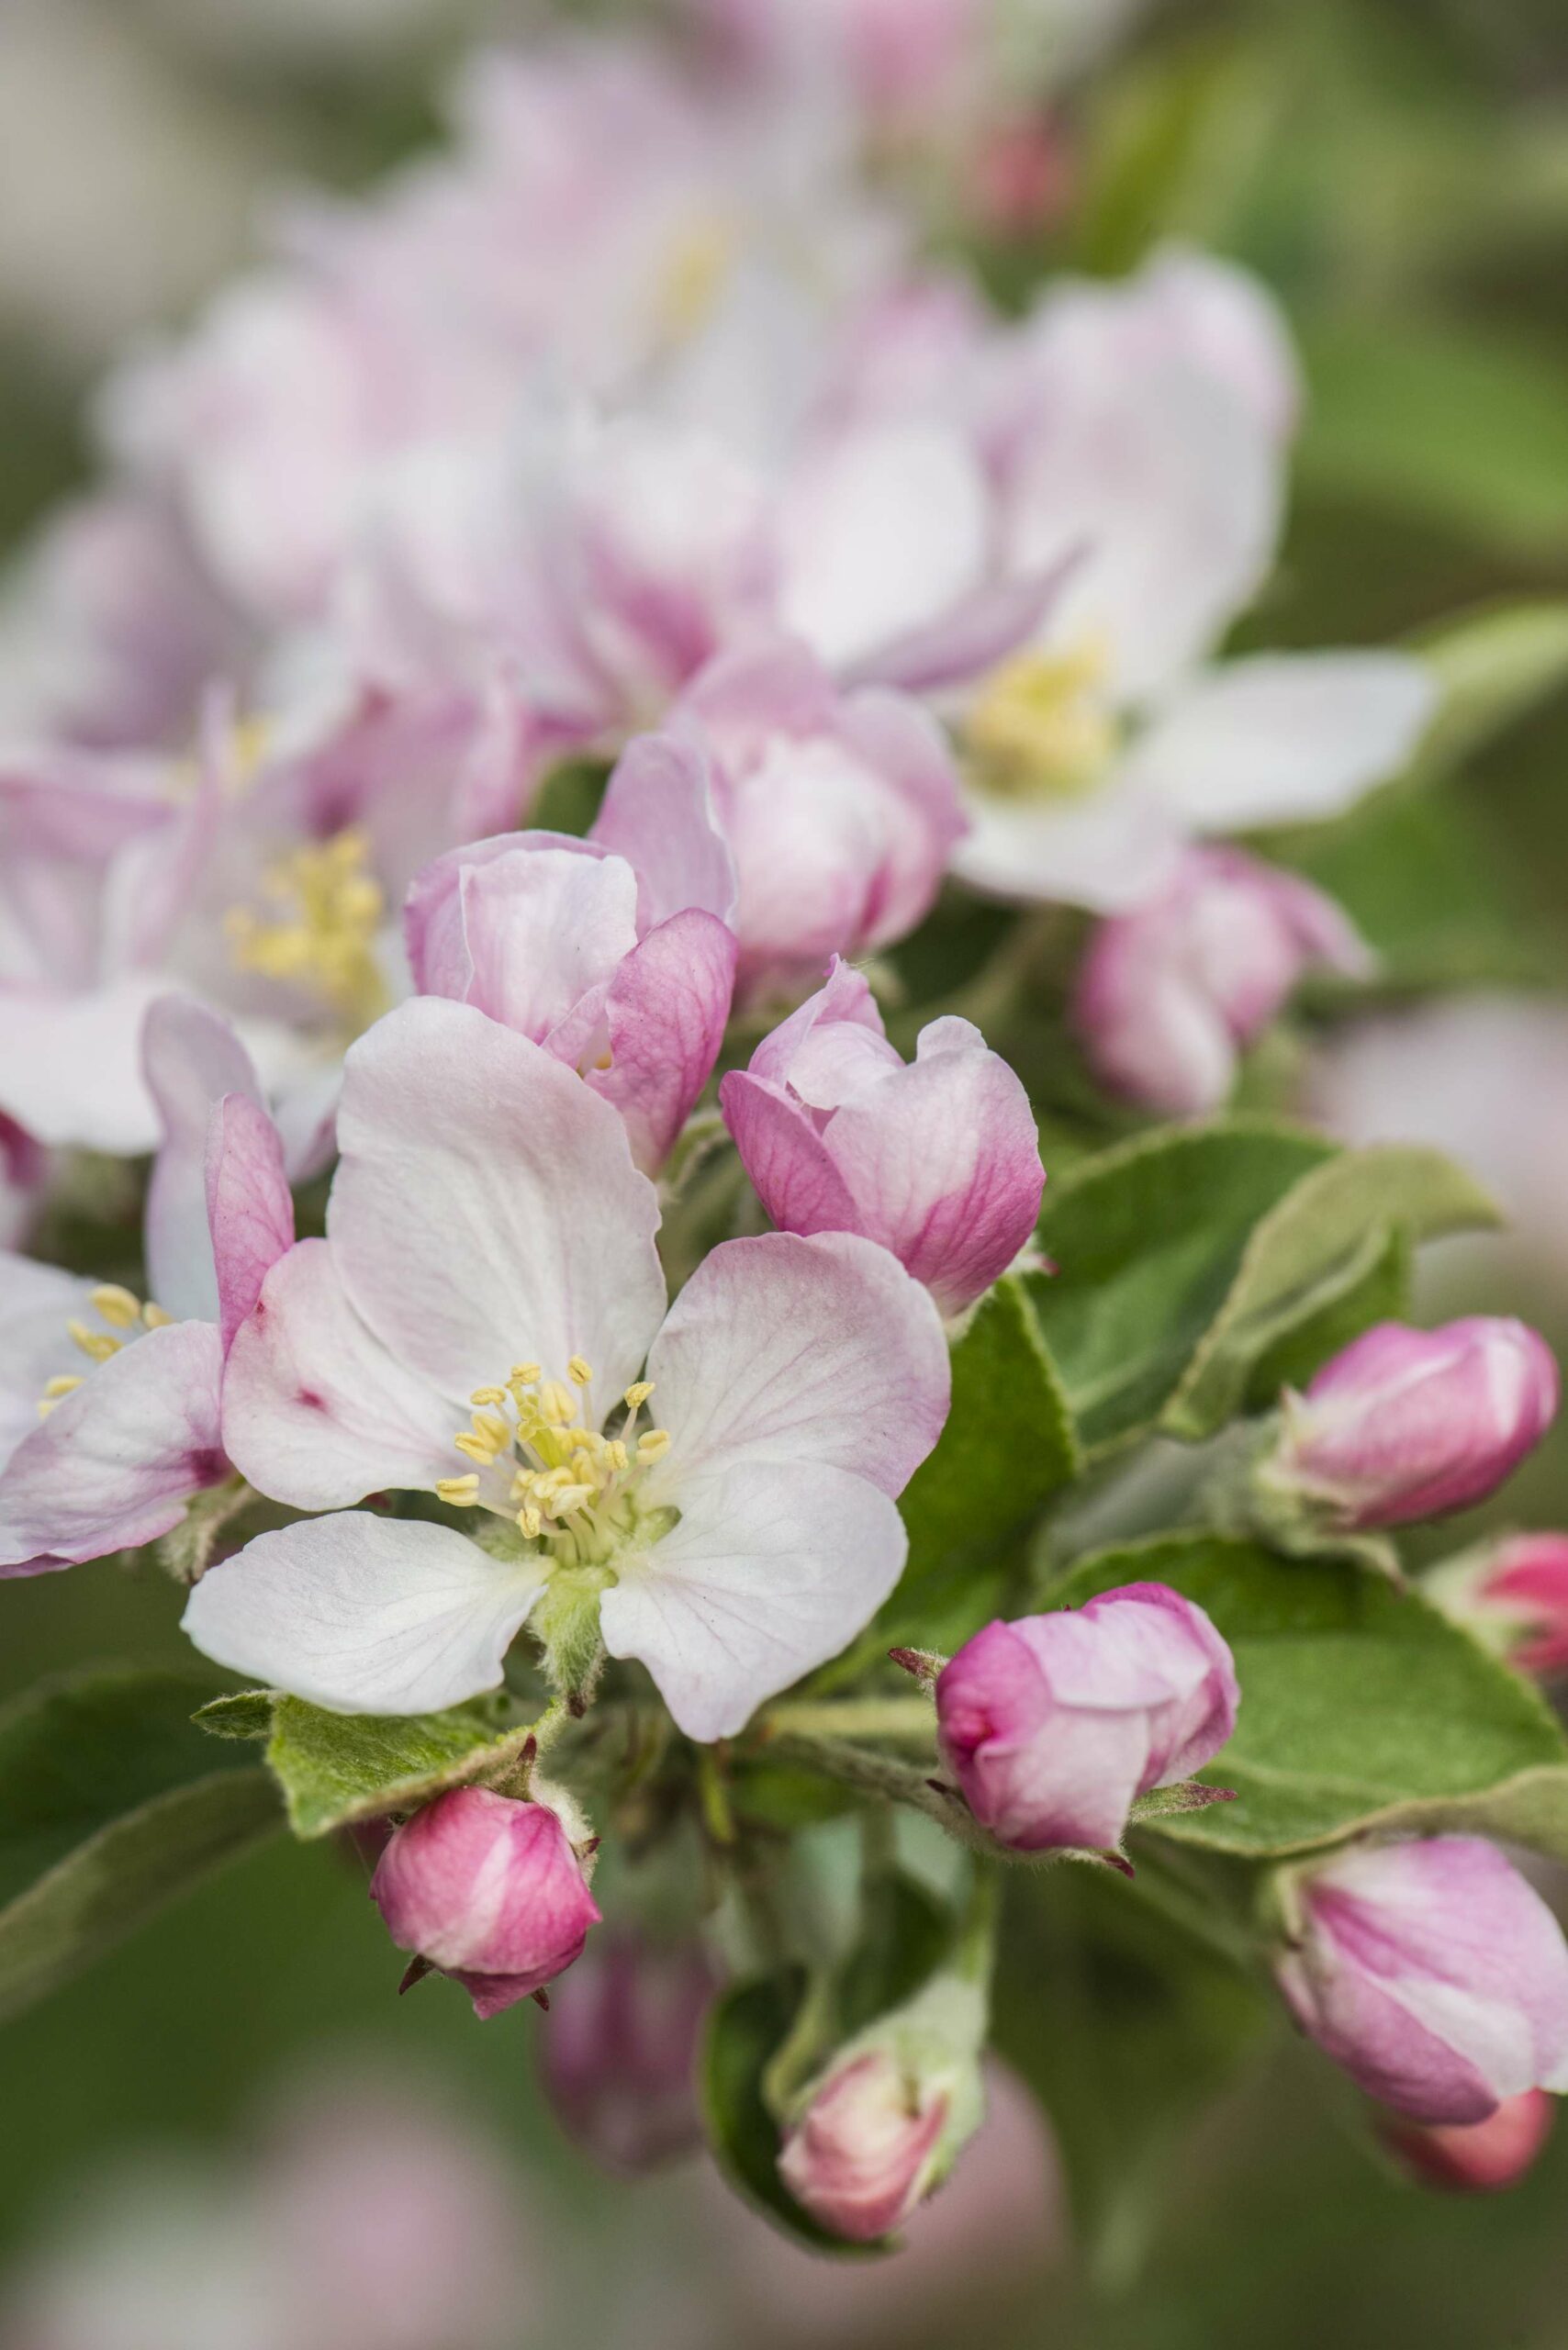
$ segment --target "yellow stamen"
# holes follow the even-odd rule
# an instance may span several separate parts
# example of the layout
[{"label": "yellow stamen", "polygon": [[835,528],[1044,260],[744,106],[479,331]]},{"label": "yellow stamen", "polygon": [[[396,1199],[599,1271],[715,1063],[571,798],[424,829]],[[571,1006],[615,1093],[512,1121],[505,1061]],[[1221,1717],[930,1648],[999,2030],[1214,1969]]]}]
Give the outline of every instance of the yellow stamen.
[{"label": "yellow stamen", "polygon": [[60,1400],[84,1384],[84,1374],[59,1374],[50,1379],[46,1383],[43,1393],[44,1399],[50,1403]]},{"label": "yellow stamen", "polygon": [[535,1360],[513,1365],[509,1375],[510,1383],[526,1387],[535,1384],[542,1376],[542,1365]]},{"label": "yellow stamen", "polygon": [[481,1466],[488,1466],[494,1462],[498,1455],[498,1448],[480,1436],[466,1430],[458,1434],[454,1439],[455,1448]]},{"label": "yellow stamen", "polygon": [[551,1380],[543,1385],[539,1393],[539,1407],[546,1423],[556,1427],[565,1427],[576,1418],[577,1400],[566,1383]]},{"label": "yellow stamen", "polygon": [[106,1321],[121,1329],[129,1328],[140,1317],[142,1311],[141,1303],[132,1292],[119,1284],[105,1283],[98,1286],[90,1292],[90,1302]]},{"label": "yellow stamen", "polygon": [[593,1374],[591,1368],[581,1355],[574,1355],[569,1360],[567,1367],[569,1379],[579,1388],[585,1388],[591,1384]]},{"label": "yellow stamen", "polygon": [[640,1382],[633,1384],[625,1392],[623,1401],[634,1412],[644,1404],[655,1391],[653,1382]]},{"label": "yellow stamen", "polygon": [[637,1440],[637,1459],[640,1463],[653,1462],[662,1459],[669,1450],[672,1439],[668,1431],[661,1428],[645,1431]]},{"label": "yellow stamen", "polygon": [[172,1326],[174,1317],[158,1304],[150,1302],[141,1307],[141,1318],[146,1327],[150,1329]]},{"label": "yellow stamen", "polygon": [[122,1342],[106,1333],[95,1333],[78,1318],[67,1322],[68,1334],[78,1348],[95,1362],[105,1362],[120,1350]]},{"label": "yellow stamen", "polygon": [[475,1505],[478,1491],[479,1480],[476,1473],[470,1473],[437,1481],[435,1490],[440,1499],[451,1506],[466,1507]]},{"label": "yellow stamen", "polygon": [[268,869],[263,878],[263,894],[278,911],[271,920],[242,905],[232,908],[224,921],[232,957],[238,968],[303,988],[323,997],[343,1025],[358,1034],[387,1008],[386,990],[373,950],[385,912],[384,892],[365,868],[369,845],[362,831],[351,826],[324,843],[303,845]]},{"label": "yellow stamen", "polygon": [[969,768],[976,786],[999,797],[1026,800],[1076,799],[1094,789],[1103,778],[1117,747],[1118,724],[1100,694],[1108,663],[1107,647],[1095,638],[1075,649],[1057,654],[1021,653],[1002,663],[990,676],[969,709],[963,729]]},{"label": "yellow stamen", "polygon": [[473,1406],[491,1405],[496,1406],[503,1405],[508,1401],[508,1392],[505,1388],[492,1385],[476,1388],[468,1399]]}]

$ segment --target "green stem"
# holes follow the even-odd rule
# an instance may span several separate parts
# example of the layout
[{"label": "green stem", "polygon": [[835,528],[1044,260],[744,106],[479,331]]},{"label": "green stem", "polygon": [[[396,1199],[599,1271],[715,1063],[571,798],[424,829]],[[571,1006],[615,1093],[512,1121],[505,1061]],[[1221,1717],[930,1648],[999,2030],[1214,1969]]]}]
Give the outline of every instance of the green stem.
[{"label": "green stem", "polygon": [[828,1702],[802,1700],[773,1707],[764,1717],[763,1728],[768,1735],[888,1740],[935,1747],[935,1719],[933,1705],[927,1696],[899,1696]]}]

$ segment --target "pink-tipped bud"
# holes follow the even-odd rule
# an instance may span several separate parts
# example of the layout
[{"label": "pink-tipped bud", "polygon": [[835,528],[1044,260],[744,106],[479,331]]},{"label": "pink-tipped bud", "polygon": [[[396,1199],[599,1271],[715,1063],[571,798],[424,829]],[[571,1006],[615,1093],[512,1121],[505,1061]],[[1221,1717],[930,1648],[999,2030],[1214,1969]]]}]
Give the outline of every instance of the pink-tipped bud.
[{"label": "pink-tipped bud", "polygon": [[378,1863],[370,1888],[395,1943],[462,1983],[482,2020],[542,1989],[580,1955],[589,1928],[600,1919],[569,1839],[555,1814],[542,1803],[515,1801],[481,1788],[466,1786],[442,1796],[396,1830]]},{"label": "pink-tipped bud", "polygon": [[1493,1651],[1520,1670],[1549,1680],[1568,1673],[1568,1534],[1530,1531],[1506,1537],[1444,1562],[1422,1578],[1422,1591],[1435,1605]]},{"label": "pink-tipped bud", "polygon": [[746,1070],[727,1074],[720,1089],[722,1113],[752,1182],[777,1227],[806,1235],[845,1230],[880,1243],[930,1292],[945,1315],[961,1313],[1005,1271],[1034,1234],[1045,1180],[1034,1115],[1023,1083],[969,1022],[947,1016],[925,1026],[908,1066],[889,1041],[865,977],[834,957],[825,985],[759,1044]]},{"label": "pink-tipped bud", "polygon": [[976,1819],[1002,1842],[1020,1851],[1070,1847],[1103,1850],[1119,1845],[1132,1804],[1142,1794],[1188,1777],[1214,1757],[1234,1729],[1239,1695],[1230,1651],[1204,1612],[1164,1584],[1126,1585],[1073,1610],[991,1624],[972,1639],[945,1668],[935,1684],[940,1745]]},{"label": "pink-tipped bud", "polygon": [[888,2050],[876,2049],[856,2055],[823,2077],[785,2137],[778,2165],[784,2182],[798,2202],[826,2229],[850,2242],[870,2242],[887,2235],[902,2224],[937,2179],[950,2104],[945,2090],[922,2087]]},{"label": "pink-tipped bud", "polygon": [[1496,1848],[1482,1839],[1457,1836],[1358,1848],[1291,1880],[1286,1893],[1288,1941],[1275,1964],[1280,1986],[1302,2027],[1371,2097],[1424,2123],[1475,2124],[1530,2088],[1568,2089],[1568,1946],[1550,1908]]},{"label": "pink-tipped bud", "polygon": [[1316,1374],[1304,1396],[1287,1395],[1280,1443],[1260,1474],[1267,1495],[1293,1502],[1331,1531],[1352,1532],[1406,1523],[1462,1509],[1489,1495],[1540,1440],[1558,1409],[1559,1378],[1552,1353],[1536,1333],[1516,1319],[1469,1316],[1429,1332],[1390,1322],[1368,1330]]},{"label": "pink-tipped bud", "polygon": [[1081,971],[1073,1016],[1091,1063],[1104,1086],[1158,1113],[1180,1118],[1202,1115],[1225,1102],[1236,1080],[1238,1056],[1275,1018],[1305,973],[1315,967],[1363,977],[1372,966],[1367,948],[1338,907],[1310,885],[1234,850],[1204,848],[1189,852],[1170,881],[1155,897],[1099,924]]},{"label": "pink-tipped bud", "polygon": [[698,2146],[703,2135],[693,2077],[700,2027],[716,1986],[712,1970],[698,1943],[661,1944],[632,1932],[599,1938],[584,1961],[557,1988],[540,2043],[541,2076],[552,2108],[568,2136],[600,2165],[617,2176],[637,2176]]},{"label": "pink-tipped bud", "polygon": [[1551,2133],[1555,2116],[1552,2099],[1544,2090],[1533,2089],[1504,2099],[1487,2119],[1475,2123],[1423,2125],[1397,2116],[1380,2119],[1379,2134],[1407,2172],[1418,2182],[1451,2193],[1490,2193],[1514,2186],[1534,2164]]}]

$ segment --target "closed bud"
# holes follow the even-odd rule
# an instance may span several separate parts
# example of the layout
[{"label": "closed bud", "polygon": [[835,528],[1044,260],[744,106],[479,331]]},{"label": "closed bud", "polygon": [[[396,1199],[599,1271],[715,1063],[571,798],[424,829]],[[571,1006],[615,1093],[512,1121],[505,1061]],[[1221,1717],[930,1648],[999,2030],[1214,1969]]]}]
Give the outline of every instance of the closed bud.
[{"label": "closed bud", "polygon": [[1400,2164],[1419,2183],[1454,2193],[1492,2193],[1513,2186],[1529,2171],[1541,2151],[1554,2123],[1553,2099],[1543,2090],[1534,2089],[1503,2099],[1487,2119],[1469,2124],[1421,2124],[1398,2116],[1381,2119],[1378,2132]]},{"label": "closed bud", "polygon": [[973,1638],[943,1670],[935,1684],[940,1745],[976,1819],[1002,1843],[1024,1852],[1065,1847],[1103,1850],[1117,1847],[1137,1797],[1187,1777],[1212,1759],[1234,1729],[1239,1695],[1229,1650],[1204,1611],[1165,1585],[1147,1583],[1115,1590],[1080,1608],[992,1624]]},{"label": "closed bud", "polygon": [[1470,1316],[1429,1332],[1390,1322],[1371,1328],[1322,1369],[1303,1395],[1286,1394],[1279,1443],[1259,1472],[1259,1489],[1267,1507],[1290,1509],[1329,1532],[1350,1533],[1398,1525],[1465,1508],[1490,1494],[1538,1442],[1555,1415],[1560,1392],[1556,1362],[1541,1337],[1517,1319]]},{"label": "closed bud", "polygon": [[1520,1670],[1549,1679],[1568,1672],[1568,1534],[1541,1532],[1507,1536],[1443,1562],[1421,1579],[1425,1595],[1485,1646]]},{"label": "closed bud", "polygon": [[945,2178],[984,2113],[980,2059],[988,2024],[985,1991],[968,1973],[942,1972],[912,2000],[852,2039],[797,2097],[786,2120],[778,2172],[790,2194],[825,2230],[850,2242],[875,2242],[896,2231]]},{"label": "closed bud", "polygon": [[714,1975],[699,1943],[665,1944],[625,1932],[600,1938],[556,1992],[540,2042],[541,2076],[551,2105],[567,2135],[603,2167],[621,2176],[639,2175],[699,2145],[702,2134],[693,2072],[701,2026],[715,1987]]},{"label": "closed bud", "polygon": [[581,1954],[588,1929],[599,1917],[566,1830],[554,1811],[542,1803],[517,1801],[476,1786],[443,1794],[395,1830],[378,1863],[370,1888],[395,1943],[462,1983],[482,2020],[499,2012],[548,1984]]},{"label": "closed bud", "polygon": [[1239,1054],[1273,1021],[1304,974],[1313,967],[1363,977],[1372,966],[1368,950],[1338,907],[1310,885],[1232,849],[1190,850],[1170,882],[1156,896],[1099,924],[1081,968],[1073,1014],[1091,1064],[1107,1088],[1159,1114],[1190,1118],[1220,1107],[1233,1089]]},{"label": "closed bud", "polygon": [[1455,1836],[1358,1848],[1282,1881],[1286,1942],[1275,1964],[1280,1986],[1302,2027],[1371,2097],[1417,2121],[1442,2124],[1479,2123],[1529,2088],[1568,2088],[1568,1949],[1552,1912],[1498,1850],[1483,1839]]}]

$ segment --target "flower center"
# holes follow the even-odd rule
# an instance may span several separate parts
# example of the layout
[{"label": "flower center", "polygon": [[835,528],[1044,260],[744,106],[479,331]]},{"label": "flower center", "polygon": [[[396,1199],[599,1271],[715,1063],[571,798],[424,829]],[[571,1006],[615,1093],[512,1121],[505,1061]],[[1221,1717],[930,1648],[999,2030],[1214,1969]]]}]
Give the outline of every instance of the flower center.
[{"label": "flower center", "polygon": [[[104,1283],[90,1292],[90,1303],[107,1327],[96,1330],[81,1318],[71,1317],[66,1326],[69,1337],[93,1365],[110,1360],[129,1340],[150,1329],[170,1326],[174,1317],[155,1304],[143,1302],[120,1284]],[[85,1374],[58,1374],[47,1382],[37,1406],[40,1418],[47,1417],[58,1403],[83,1384]]]},{"label": "flower center", "polygon": [[440,1499],[455,1508],[480,1506],[513,1519],[525,1539],[543,1545],[564,1565],[605,1565],[640,1516],[634,1494],[643,1472],[667,1455],[671,1438],[664,1429],[636,1427],[641,1411],[653,1392],[652,1382],[640,1382],[624,1391],[624,1418],[616,1435],[605,1436],[589,1420],[593,1372],[582,1357],[571,1358],[567,1382],[545,1378],[536,1361],[514,1365],[505,1384],[481,1387],[472,1393],[473,1423],[454,1438],[456,1449],[476,1465],[471,1472],[437,1482]]},{"label": "flower center", "polygon": [[304,988],[323,998],[344,1028],[358,1035],[388,1007],[387,992],[374,951],[386,907],[382,889],[366,868],[367,843],[362,830],[350,826],[322,843],[303,845],[266,869],[261,891],[272,911],[268,916],[242,905],[230,908],[224,923],[235,968]]},{"label": "flower center", "polygon": [[672,240],[658,274],[655,305],[657,330],[665,342],[679,346],[696,336],[708,322],[715,309],[734,263],[735,241],[732,225],[717,215],[695,219]]},{"label": "flower center", "polygon": [[1103,783],[1120,740],[1117,722],[1100,693],[1108,665],[1108,651],[1101,641],[1090,640],[1073,650],[1053,655],[1025,653],[1010,657],[990,675],[967,715],[964,730],[968,773],[976,787],[991,795],[1013,800],[1045,800],[1083,798]]}]

